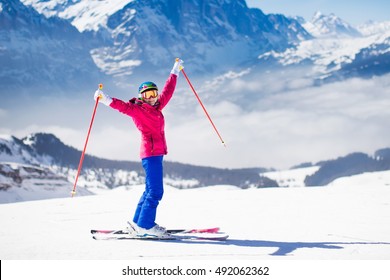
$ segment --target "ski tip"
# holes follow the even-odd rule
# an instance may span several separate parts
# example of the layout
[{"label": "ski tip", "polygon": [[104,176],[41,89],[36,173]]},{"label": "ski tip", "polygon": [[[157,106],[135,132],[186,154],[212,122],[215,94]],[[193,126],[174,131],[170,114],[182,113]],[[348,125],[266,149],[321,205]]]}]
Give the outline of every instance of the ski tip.
[{"label": "ski tip", "polygon": [[195,229],[187,232],[191,233],[217,233],[221,230],[220,229],[219,227],[215,227],[213,228],[199,229]]}]

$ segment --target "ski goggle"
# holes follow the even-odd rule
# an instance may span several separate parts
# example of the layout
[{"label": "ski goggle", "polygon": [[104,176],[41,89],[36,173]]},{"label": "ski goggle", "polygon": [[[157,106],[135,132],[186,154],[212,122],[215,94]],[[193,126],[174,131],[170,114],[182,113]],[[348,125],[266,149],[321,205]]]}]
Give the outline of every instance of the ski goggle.
[{"label": "ski goggle", "polygon": [[158,96],[158,91],[156,90],[149,90],[145,91],[141,94],[144,96],[142,97],[146,99],[155,98]]}]

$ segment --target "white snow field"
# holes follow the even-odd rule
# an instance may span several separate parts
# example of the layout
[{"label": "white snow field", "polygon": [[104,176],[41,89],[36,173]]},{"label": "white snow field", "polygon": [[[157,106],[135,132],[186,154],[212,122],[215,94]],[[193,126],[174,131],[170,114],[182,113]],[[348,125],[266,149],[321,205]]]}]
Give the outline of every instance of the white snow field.
[{"label": "white snow field", "polygon": [[288,259],[299,260],[390,260],[390,171],[364,174],[340,179],[325,187],[309,187],[254,189],[243,190],[232,186],[218,186],[186,190],[179,190],[166,186],[164,197],[159,207],[157,222],[169,228],[213,227],[218,226],[231,236],[224,242],[198,241],[162,241],[122,240],[98,241],[91,238],[90,229],[123,229],[130,218],[144,186],[123,187],[97,195],[13,203],[0,205],[0,259],[5,260],[157,260],[210,260],[217,259],[236,260],[260,260]]},{"label": "white snow field", "polygon": [[[299,187],[302,183],[302,173],[314,170],[300,170],[274,173],[275,178],[293,187],[242,190],[232,186],[215,186],[197,189],[181,190],[166,186],[165,196],[158,211],[158,223],[171,228],[211,227],[218,226],[231,235],[225,242],[192,241],[92,240],[89,230],[93,228],[104,229],[123,228],[131,215],[144,186],[123,187],[95,195],[0,204],[0,258],[2,262],[1,278],[7,280],[34,279],[55,279],[59,280],[78,279],[209,279],[253,279],[258,278],[283,280],[288,279],[310,280],[347,279],[368,279],[389,280],[390,245],[390,171],[369,173],[339,179],[324,187]],[[256,272],[270,270],[267,276],[258,274],[239,275],[248,268]],[[182,270],[183,274],[173,274]]]}]

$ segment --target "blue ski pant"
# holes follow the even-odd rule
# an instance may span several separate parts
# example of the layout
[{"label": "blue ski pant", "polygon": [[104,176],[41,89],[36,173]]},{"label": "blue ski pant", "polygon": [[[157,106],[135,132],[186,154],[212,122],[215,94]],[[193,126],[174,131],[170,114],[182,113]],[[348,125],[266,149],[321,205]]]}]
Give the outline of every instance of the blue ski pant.
[{"label": "blue ski pant", "polygon": [[138,226],[146,229],[150,229],[156,225],[155,221],[156,217],[157,207],[159,203],[163,196],[163,156],[153,156],[142,159],[142,164],[145,171],[145,190],[141,197],[137,206],[133,220]]}]

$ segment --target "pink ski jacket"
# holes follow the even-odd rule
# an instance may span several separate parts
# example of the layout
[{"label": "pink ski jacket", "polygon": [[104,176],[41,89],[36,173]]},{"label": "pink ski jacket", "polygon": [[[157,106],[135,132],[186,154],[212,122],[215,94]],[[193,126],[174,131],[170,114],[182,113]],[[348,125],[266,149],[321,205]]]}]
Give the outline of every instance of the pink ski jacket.
[{"label": "pink ski jacket", "polygon": [[122,113],[132,117],[135,125],[141,133],[141,142],[140,155],[141,159],[152,156],[167,155],[167,147],[164,128],[165,124],[164,117],[161,111],[167,105],[173,94],[176,86],[177,78],[176,74],[170,74],[160,94],[159,95],[157,103],[153,106],[150,105],[137,98],[133,98],[127,102],[114,98],[110,106]]}]

